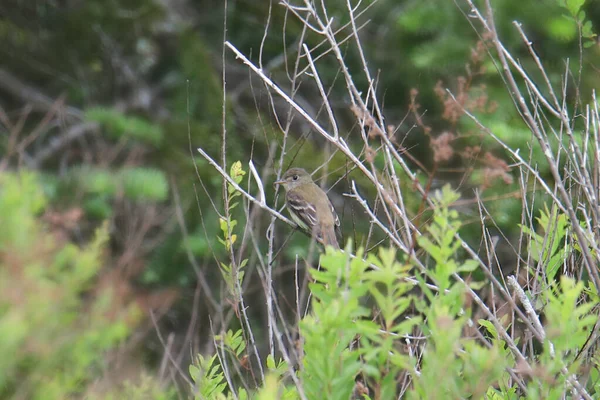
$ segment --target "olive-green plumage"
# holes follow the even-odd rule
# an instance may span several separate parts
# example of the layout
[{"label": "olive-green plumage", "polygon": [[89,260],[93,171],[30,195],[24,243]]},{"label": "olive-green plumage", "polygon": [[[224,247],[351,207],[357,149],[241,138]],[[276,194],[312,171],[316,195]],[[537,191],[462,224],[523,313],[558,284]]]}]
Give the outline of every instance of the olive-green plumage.
[{"label": "olive-green plumage", "polygon": [[304,169],[298,168],[292,168],[285,172],[285,173],[280,181],[276,181],[275,184],[281,184],[286,191],[286,206],[292,218],[299,226],[310,234],[313,235],[325,246],[329,245],[335,248],[339,248],[336,233],[339,233],[340,221],[326,193],[318,186],[313,181],[310,175]]}]

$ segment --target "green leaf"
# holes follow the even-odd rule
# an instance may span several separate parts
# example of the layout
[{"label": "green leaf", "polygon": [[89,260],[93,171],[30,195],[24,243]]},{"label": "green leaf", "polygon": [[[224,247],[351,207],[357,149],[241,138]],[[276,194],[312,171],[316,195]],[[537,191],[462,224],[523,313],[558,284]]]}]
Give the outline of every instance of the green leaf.
[{"label": "green leaf", "polygon": [[565,0],[565,5],[568,10],[573,17],[577,17],[577,15],[581,9],[581,8],[585,2],[585,0]]},{"label": "green leaf", "polygon": [[271,370],[275,370],[276,368],[274,357],[271,353],[267,356],[266,365],[267,363],[267,368]]},{"label": "green leaf", "polygon": [[476,270],[479,266],[479,263],[475,260],[466,260],[463,264],[458,267],[458,271],[461,272],[472,272]]},{"label": "green leaf", "polygon": [[485,327],[490,334],[496,339],[498,339],[499,338],[498,333],[495,327],[491,322],[487,320],[479,319],[477,322],[481,325]]}]

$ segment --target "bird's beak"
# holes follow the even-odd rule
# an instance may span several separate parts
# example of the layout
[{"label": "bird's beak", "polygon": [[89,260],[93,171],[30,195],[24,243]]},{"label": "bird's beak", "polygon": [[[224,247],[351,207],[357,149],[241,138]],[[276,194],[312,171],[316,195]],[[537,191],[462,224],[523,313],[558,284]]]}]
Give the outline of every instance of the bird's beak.
[{"label": "bird's beak", "polygon": [[273,182],[273,186],[274,185],[284,184],[285,182],[285,180],[281,180]]}]

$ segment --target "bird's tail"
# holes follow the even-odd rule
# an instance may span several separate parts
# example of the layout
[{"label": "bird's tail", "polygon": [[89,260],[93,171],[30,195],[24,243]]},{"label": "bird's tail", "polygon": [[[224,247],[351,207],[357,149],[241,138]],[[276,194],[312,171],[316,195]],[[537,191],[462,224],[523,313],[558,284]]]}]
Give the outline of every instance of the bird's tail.
[{"label": "bird's tail", "polygon": [[328,227],[326,228],[321,232],[322,236],[323,245],[326,246],[331,246],[335,248],[335,249],[339,249],[340,248],[336,235],[335,230],[332,225],[332,227]]}]

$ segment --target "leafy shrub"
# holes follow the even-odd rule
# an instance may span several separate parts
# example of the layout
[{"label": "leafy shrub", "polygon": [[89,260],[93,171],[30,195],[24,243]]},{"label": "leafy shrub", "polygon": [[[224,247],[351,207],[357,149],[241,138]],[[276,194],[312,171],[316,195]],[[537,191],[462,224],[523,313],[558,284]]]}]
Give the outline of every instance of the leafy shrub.
[{"label": "leafy shrub", "polygon": [[[495,316],[479,319],[476,323],[472,320],[476,307],[468,300],[473,289],[482,288],[483,282],[467,282],[459,276],[469,274],[478,266],[474,260],[459,261],[458,251],[461,246],[457,234],[461,225],[458,213],[451,208],[458,197],[448,186],[434,196],[435,210],[427,234],[420,237],[419,242],[432,262],[424,270],[413,258],[399,257],[394,250],[381,248],[377,256],[359,250],[356,256],[350,256],[350,244],[345,252],[329,250],[320,257],[320,268],[310,269],[311,310],[299,324],[301,346],[294,352],[298,365],[292,369],[286,361],[267,356],[268,371],[264,384],[247,393],[248,384],[238,386],[229,366],[244,360],[247,347],[241,330],[214,337],[223,350],[209,358],[200,356],[190,370],[196,398],[221,399],[239,398],[286,399],[412,398],[416,399],[469,398],[515,398],[526,389],[529,398],[559,398],[576,378],[565,373],[567,365],[575,372],[582,361],[576,357],[597,320],[593,310],[597,293],[586,299],[583,283],[564,276],[559,282],[548,283],[541,295],[545,304],[546,321],[540,329],[548,334],[541,340],[542,348],[524,359],[512,338],[501,332],[506,329]],[[563,257],[554,246],[547,252]],[[553,274],[556,259],[547,261]],[[474,336],[464,335],[474,329],[480,333]],[[527,299],[520,297],[526,309],[530,306]],[[538,246],[539,235],[534,237],[533,246]],[[421,296],[414,291],[415,284],[420,288]],[[589,390],[593,391],[595,383],[591,381]]]},{"label": "leafy shrub", "polygon": [[135,305],[115,312],[113,305],[113,294],[109,288],[101,289],[95,287],[95,282],[105,259],[109,229],[106,224],[99,228],[91,242],[81,247],[71,242],[61,231],[41,222],[39,214],[44,210],[46,203],[37,174],[25,171],[15,174],[3,173],[0,177],[0,219],[2,226],[0,233],[0,350],[3,355],[0,359],[0,398],[62,399],[83,393],[88,385],[102,374],[105,353],[122,343],[131,334],[131,326],[141,314]]}]

